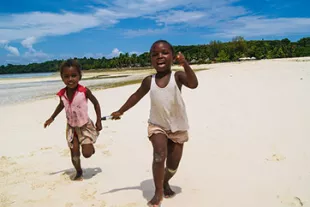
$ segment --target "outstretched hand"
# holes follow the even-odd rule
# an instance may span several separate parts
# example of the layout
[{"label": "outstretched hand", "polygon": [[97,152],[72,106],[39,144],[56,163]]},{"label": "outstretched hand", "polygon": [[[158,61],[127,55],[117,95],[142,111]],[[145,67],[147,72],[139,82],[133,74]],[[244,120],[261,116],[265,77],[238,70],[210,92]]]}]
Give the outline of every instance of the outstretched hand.
[{"label": "outstretched hand", "polygon": [[177,53],[179,54],[177,54],[175,59],[179,64],[183,66],[183,65],[187,63],[187,62],[184,55],[180,52]]},{"label": "outstretched hand", "polygon": [[124,114],[118,111],[116,111],[111,114],[112,118],[112,120],[116,120],[120,119],[120,115],[121,116]]},{"label": "outstretched hand", "polygon": [[53,118],[50,118],[47,120],[46,121],[44,124],[44,128],[45,128],[51,124],[54,120]]}]

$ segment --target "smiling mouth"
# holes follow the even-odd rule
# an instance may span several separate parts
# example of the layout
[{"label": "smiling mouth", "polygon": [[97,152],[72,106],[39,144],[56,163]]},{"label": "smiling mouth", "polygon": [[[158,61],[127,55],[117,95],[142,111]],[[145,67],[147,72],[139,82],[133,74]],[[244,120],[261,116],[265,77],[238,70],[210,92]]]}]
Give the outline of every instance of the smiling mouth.
[{"label": "smiling mouth", "polygon": [[158,62],[157,65],[161,67],[165,65],[165,62]]}]

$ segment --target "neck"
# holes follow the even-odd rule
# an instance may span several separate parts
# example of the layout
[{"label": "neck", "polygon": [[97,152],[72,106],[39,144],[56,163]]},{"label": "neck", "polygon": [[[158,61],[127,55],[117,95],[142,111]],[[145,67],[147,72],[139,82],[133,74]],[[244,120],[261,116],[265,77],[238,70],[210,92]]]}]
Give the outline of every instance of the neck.
[{"label": "neck", "polygon": [[159,78],[163,77],[171,73],[173,71],[169,70],[168,70],[161,72],[157,72],[156,76]]},{"label": "neck", "polygon": [[72,92],[76,91],[78,87],[78,84],[75,88],[71,88],[67,87],[66,88],[67,91]]}]

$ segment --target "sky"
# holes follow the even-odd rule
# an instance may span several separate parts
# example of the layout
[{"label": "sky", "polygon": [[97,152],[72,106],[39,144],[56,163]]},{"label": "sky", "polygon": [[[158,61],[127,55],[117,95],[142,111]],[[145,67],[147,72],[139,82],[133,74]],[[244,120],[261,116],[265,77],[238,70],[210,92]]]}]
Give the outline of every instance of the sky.
[{"label": "sky", "polygon": [[117,56],[121,53],[138,54],[148,51],[153,42],[159,39],[164,39],[175,45],[187,45],[208,44],[211,40],[229,41],[236,36],[242,36],[247,40],[272,39],[279,39],[288,38],[292,41],[296,41],[303,37],[310,37],[310,0],[193,0],[189,1],[183,0],[70,0],[45,1],[40,0],[11,0],[1,1],[0,12],[0,65],[15,64],[25,64],[56,59],[64,59],[77,57],[110,58]]}]

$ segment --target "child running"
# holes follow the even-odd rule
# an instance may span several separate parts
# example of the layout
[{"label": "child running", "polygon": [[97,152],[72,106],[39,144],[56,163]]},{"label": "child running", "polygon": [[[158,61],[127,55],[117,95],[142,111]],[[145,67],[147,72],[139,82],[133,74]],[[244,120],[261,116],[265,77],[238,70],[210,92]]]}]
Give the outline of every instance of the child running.
[{"label": "child running", "polygon": [[[80,144],[82,147],[82,153],[85,158],[91,157],[95,152],[93,144],[95,143],[101,129],[102,129],[101,120],[101,112],[99,103],[96,98],[89,89],[79,84],[82,77],[80,64],[75,60],[69,59],[61,64],[60,69],[60,75],[66,87],[60,90],[57,94],[60,99],[60,101],[54,112],[48,120],[44,124],[44,129],[51,124],[59,113],[65,108],[67,121],[66,137],[71,153],[71,160],[76,170],[76,174],[73,180],[82,180],[83,176],[80,160]],[[88,98],[93,103],[97,118],[96,125],[95,127],[88,115]]]},{"label": "child running", "polygon": [[[150,91],[151,105],[150,113],[148,123],[148,135],[153,147],[153,162],[152,166],[155,189],[155,196],[148,202],[148,206],[155,207],[160,206],[163,198],[172,198],[175,194],[170,187],[169,181],[175,174],[178,168],[182,155],[184,143],[188,141],[188,131],[189,127],[185,105],[181,95],[182,84],[191,89],[198,87],[198,79],[183,55],[179,52],[176,58],[171,44],[164,40],[157,40],[151,47],[150,52],[152,65],[156,70],[156,74],[148,76],[143,80],[140,87],[129,98],[121,108],[111,114],[112,119],[118,119],[128,110],[135,105]],[[184,71],[171,72],[171,66],[175,58],[182,67],[183,65]]]}]

